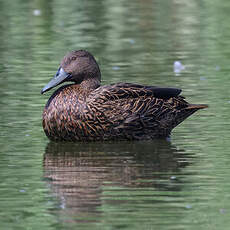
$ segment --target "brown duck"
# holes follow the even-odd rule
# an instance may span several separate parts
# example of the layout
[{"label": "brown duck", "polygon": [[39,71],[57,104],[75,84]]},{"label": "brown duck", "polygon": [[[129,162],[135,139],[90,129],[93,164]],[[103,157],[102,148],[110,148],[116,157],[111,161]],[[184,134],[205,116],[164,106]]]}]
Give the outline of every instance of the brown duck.
[{"label": "brown duck", "polygon": [[108,140],[138,140],[168,137],[172,129],[196,111],[208,107],[205,105],[195,105],[187,103],[182,96],[178,96],[182,90],[174,88],[164,88],[152,86],[146,86],[130,83],[118,83],[104,86],[100,86],[101,76],[99,67],[93,56],[89,52],[82,50],[69,52],[61,61],[61,65],[53,79],[42,89],[41,94],[60,84],[67,81],[73,82],[73,84],[64,85],[55,91],[49,99],[43,111],[43,128],[48,138],[55,141],[85,141]]}]

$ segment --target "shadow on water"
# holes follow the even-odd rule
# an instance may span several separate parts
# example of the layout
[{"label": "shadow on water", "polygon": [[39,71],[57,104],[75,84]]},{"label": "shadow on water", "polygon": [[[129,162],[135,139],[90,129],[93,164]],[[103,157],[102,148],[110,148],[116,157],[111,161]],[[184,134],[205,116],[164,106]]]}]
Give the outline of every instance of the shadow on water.
[{"label": "shadow on water", "polygon": [[[46,148],[44,156],[44,177],[50,187],[52,194],[56,196],[60,202],[61,215],[72,216],[78,216],[83,213],[89,213],[100,214],[100,208],[104,203],[109,203],[113,205],[119,205],[119,203],[129,203],[131,199],[134,204],[136,195],[134,191],[142,190],[173,191],[181,191],[181,187],[179,179],[176,183],[172,183],[172,175],[178,174],[182,168],[186,167],[190,163],[186,159],[190,158],[183,150],[179,150],[168,141],[160,140],[156,141],[136,142],[98,143],[49,143]],[[141,201],[139,197],[137,202],[150,203],[149,199],[144,200],[144,194]],[[127,199],[121,191],[125,191],[127,193],[131,192]],[[154,198],[154,194],[150,194],[150,196]]]}]

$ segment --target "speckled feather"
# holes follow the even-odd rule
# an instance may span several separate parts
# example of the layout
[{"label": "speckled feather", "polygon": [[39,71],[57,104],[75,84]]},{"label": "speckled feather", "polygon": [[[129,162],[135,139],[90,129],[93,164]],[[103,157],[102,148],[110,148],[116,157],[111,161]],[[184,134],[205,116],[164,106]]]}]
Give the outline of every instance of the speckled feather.
[{"label": "speckled feather", "polygon": [[[181,90],[172,88],[164,88],[127,83],[120,83],[103,86],[96,85],[94,77],[90,78],[87,82],[83,80],[79,81],[79,77],[74,77],[75,84],[66,85],[61,87],[53,93],[46,105],[43,114],[43,127],[46,134],[51,140],[58,141],[85,141],[108,140],[139,140],[166,137],[170,135],[172,129],[193,113],[200,109],[208,107],[204,105],[192,105],[186,102],[182,96],[179,96]],[[64,59],[67,67],[71,62],[73,54],[68,54]],[[81,79],[85,78],[80,74],[71,74],[76,76],[80,75]],[[96,77],[100,80],[100,75]]]},{"label": "speckled feather", "polygon": [[47,104],[43,114],[43,125],[46,135],[51,139],[57,141],[72,141],[105,140],[126,140],[124,139],[134,140],[149,139],[169,136],[172,129],[190,115],[199,109],[199,106],[189,109],[189,105],[181,96],[177,96],[168,98],[158,98],[154,96],[154,87],[146,87],[138,85],[122,83],[105,86],[102,86],[92,91],[86,91],[78,85],[73,84],[68,86],[62,87],[56,91]]}]

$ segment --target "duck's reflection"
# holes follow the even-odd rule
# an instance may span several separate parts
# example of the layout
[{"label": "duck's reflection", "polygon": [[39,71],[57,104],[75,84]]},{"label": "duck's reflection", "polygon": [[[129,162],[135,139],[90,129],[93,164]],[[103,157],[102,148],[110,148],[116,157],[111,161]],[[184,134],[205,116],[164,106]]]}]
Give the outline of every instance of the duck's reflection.
[{"label": "duck's reflection", "polygon": [[[189,164],[184,155],[183,151],[178,150],[167,141],[161,141],[134,142],[100,143],[80,143],[76,144],[70,143],[49,143],[44,154],[44,176],[50,186],[52,191],[59,199],[61,203],[61,207],[65,209],[68,213],[79,212],[96,212],[102,201],[105,196],[110,196],[112,201],[115,195],[113,188],[118,188],[130,190],[137,188],[153,188],[156,190],[181,190],[180,183],[171,183],[169,178],[179,171],[181,167],[184,167]],[[116,198],[120,199],[118,193]]]}]

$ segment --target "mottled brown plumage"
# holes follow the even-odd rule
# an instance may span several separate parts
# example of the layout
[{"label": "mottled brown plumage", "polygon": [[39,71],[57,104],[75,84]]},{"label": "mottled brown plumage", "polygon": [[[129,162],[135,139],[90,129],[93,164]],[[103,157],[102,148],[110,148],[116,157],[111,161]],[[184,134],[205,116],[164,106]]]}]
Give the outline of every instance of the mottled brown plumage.
[{"label": "mottled brown plumage", "polygon": [[99,68],[95,60],[91,54],[86,51],[81,50],[68,53],[64,58],[57,73],[53,79],[43,88],[42,93],[66,81],[73,81],[74,84],[65,85],[55,91],[46,104],[43,114],[43,128],[48,138],[55,141],[85,141],[108,140],[135,140],[150,139],[164,137],[168,137],[172,129],[193,113],[200,109],[208,107],[205,105],[192,105],[186,102],[182,96],[179,96],[181,90],[172,88],[162,88],[151,86],[145,86],[129,83],[119,83],[110,85],[100,86],[100,81],[101,77]]}]

